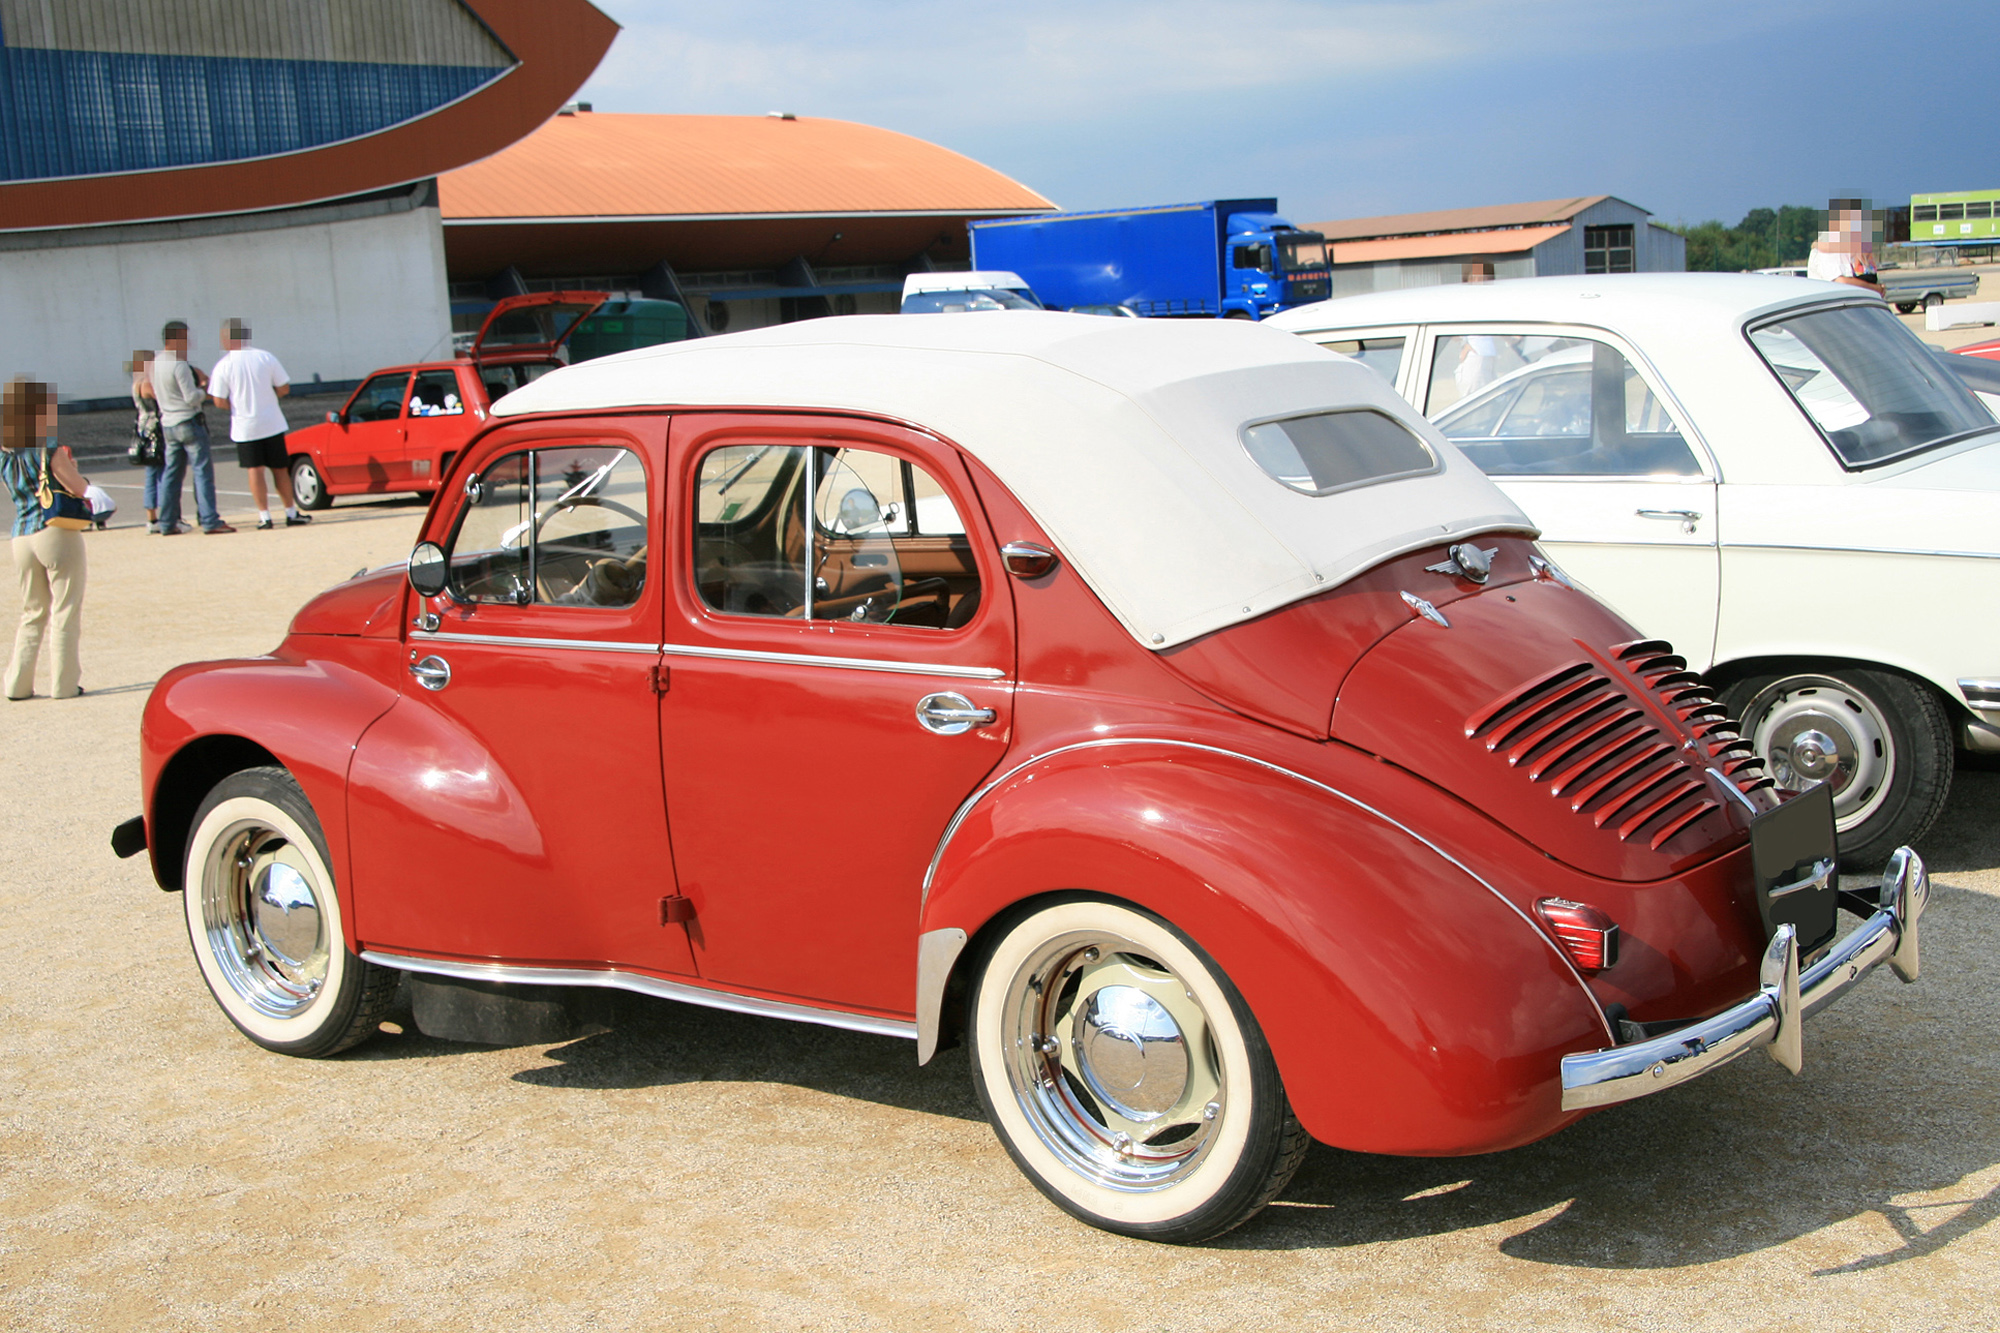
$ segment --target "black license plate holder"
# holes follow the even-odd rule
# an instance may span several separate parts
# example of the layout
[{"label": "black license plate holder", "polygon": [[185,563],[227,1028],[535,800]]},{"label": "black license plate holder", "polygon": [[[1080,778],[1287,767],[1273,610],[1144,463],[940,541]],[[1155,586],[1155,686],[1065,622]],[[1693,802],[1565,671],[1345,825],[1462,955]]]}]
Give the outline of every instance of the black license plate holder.
[{"label": "black license plate holder", "polygon": [[1838,891],[1836,874],[1819,872],[1836,865],[1836,840],[1831,787],[1822,783],[1757,816],[1751,824],[1751,845],[1757,904],[1767,940],[1774,936],[1779,925],[1794,925],[1801,954],[1809,953],[1831,942],[1837,927]]}]

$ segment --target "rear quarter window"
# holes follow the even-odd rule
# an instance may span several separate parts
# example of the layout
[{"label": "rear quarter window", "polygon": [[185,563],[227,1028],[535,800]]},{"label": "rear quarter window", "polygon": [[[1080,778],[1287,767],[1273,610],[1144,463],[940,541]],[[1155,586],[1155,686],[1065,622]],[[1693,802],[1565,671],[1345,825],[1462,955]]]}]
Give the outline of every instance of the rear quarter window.
[{"label": "rear quarter window", "polygon": [[1369,409],[1356,409],[1311,414],[1252,424],[1241,431],[1245,451],[1265,474],[1293,491],[1316,496],[1389,480],[1436,472],[1441,464],[1431,448],[1404,424],[1381,412]]}]

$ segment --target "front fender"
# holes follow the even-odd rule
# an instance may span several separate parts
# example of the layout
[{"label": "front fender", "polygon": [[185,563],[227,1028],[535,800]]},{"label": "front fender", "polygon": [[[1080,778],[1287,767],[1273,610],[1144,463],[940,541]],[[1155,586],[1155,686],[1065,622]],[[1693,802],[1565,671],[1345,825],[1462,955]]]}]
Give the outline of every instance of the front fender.
[{"label": "front fender", "polygon": [[323,827],[337,884],[348,883],[348,848],[345,791],[348,767],[358,736],[400,697],[381,678],[395,670],[399,646],[394,640],[316,638],[310,659],[282,650],[267,658],[187,664],[164,675],[149,697],[141,725],[141,780],[149,849],[155,881],[166,890],[182,889],[186,844],[196,808],[216,782],[234,771],[263,764],[281,764],[299,782]]},{"label": "front fender", "polygon": [[[1125,741],[1077,746],[1016,768],[971,801],[946,837],[929,880],[920,926],[936,959],[961,929],[973,937],[1013,906],[1043,893],[1081,889],[1125,900],[1166,918],[1207,950],[1241,991],[1269,1041],[1296,1113],[1314,1138],[1346,1149],[1397,1154],[1454,1154],[1497,1150],[1543,1137],[1576,1117],[1561,1110],[1560,1057],[1608,1041],[1604,1015],[1553,943],[1497,893],[1415,834],[1355,797],[1273,765],[1201,746],[1167,741]],[[935,1004],[943,990],[934,974],[919,1004]],[[957,961],[960,969],[977,967],[978,942]]]}]

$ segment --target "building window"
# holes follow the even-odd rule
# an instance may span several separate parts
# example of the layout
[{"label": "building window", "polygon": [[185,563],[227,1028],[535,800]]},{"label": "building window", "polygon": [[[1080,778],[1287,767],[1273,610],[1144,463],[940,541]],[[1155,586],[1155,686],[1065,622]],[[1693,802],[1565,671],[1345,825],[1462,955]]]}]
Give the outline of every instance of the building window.
[{"label": "building window", "polygon": [[1966,219],[1987,219],[1993,216],[1992,209],[1992,201],[1969,201],[1963,206]]},{"label": "building window", "polygon": [[1620,225],[1590,226],[1585,228],[1585,257],[1584,270],[1585,274],[1626,273],[1635,271],[1634,258],[1634,227],[1630,223]]},{"label": "building window", "polygon": [[1937,220],[1938,210],[1936,205],[1915,205],[1912,210],[1912,222],[1933,222]]},{"label": "building window", "polygon": [[1944,221],[1959,220],[1963,218],[1965,209],[1963,203],[1950,203],[1939,206],[1938,214],[1939,220]]}]

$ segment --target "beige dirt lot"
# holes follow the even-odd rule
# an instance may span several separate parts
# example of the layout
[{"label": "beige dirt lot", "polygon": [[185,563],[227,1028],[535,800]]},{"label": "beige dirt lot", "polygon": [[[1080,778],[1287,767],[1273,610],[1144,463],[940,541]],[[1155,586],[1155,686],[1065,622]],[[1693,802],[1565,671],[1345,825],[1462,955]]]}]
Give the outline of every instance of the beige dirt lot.
[{"label": "beige dirt lot", "polygon": [[1108,1236],[1070,1221],[1018,1175],[977,1113],[961,1050],[917,1069],[910,1043],[634,999],[617,1029],[550,1048],[483,1049],[396,1031],[329,1061],[301,1061],[261,1052],[224,1021],[192,965],[177,897],[156,890],[142,860],[114,860],[107,832],[137,809],[136,729],[149,684],[175,662],[268,650],[311,592],[406,551],[421,512],[407,503],[341,504],[309,529],[161,541],[128,526],[90,536],[83,700],[0,703],[6,771],[0,858],[0,1327],[23,1330],[156,1328],[1225,1330],[1416,1328],[1969,1330],[2000,1325],[2000,980],[2000,770],[1962,770],[1944,825],[1923,846],[1938,874],[1918,986],[1880,976],[1812,1023],[1802,1078],[1756,1055],[1668,1095],[1605,1112],[1539,1145],[1481,1159],[1372,1159],[1317,1146],[1283,1198],[1253,1223],[1205,1247],[1170,1249]]}]

